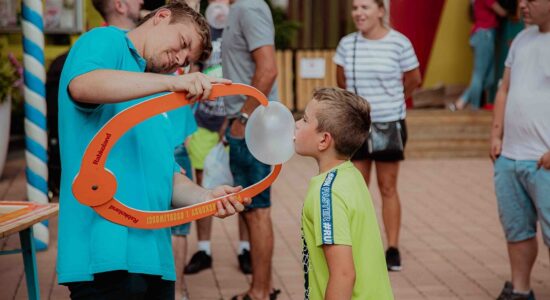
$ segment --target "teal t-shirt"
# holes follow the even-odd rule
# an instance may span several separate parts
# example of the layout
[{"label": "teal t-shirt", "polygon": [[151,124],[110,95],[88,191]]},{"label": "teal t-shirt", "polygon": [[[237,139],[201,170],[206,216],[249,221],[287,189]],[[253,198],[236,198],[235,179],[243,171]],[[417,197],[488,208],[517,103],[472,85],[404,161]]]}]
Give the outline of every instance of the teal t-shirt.
[{"label": "teal t-shirt", "polygon": [[[57,269],[59,283],[92,280],[95,273],[117,270],[126,270],[130,272],[158,275],[167,280],[175,280],[176,276],[169,229],[144,230],[125,227],[111,222],[96,214],[90,207],[80,204],[72,194],[72,183],[80,168],[82,156],[89,142],[105,123],[122,110],[144,101],[153,96],[115,104],[104,104],[90,107],[75,103],[68,93],[68,86],[72,79],[94,70],[105,69],[144,72],[146,64],[124,32],[113,26],[94,29],[80,37],[70,51],[62,72],[59,90],[59,131],[62,171],[61,178]],[[176,118],[169,118],[167,114],[160,114],[140,123],[125,134],[112,149],[105,165],[117,178],[116,199],[135,209],[156,211],[170,209],[174,173],[180,170],[174,160],[174,148],[183,142],[184,133],[180,128],[187,121]]]}]

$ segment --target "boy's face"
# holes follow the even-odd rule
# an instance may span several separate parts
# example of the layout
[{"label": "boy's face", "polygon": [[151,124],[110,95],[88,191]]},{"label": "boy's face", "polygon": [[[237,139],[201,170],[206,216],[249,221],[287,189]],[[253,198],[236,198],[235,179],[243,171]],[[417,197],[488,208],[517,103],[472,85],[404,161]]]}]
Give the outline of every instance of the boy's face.
[{"label": "boy's face", "polygon": [[315,156],[319,151],[319,142],[322,138],[322,133],[317,132],[318,122],[316,116],[321,104],[317,100],[313,99],[308,104],[305,110],[303,117],[296,122],[295,139],[295,150],[297,154],[305,156]]}]

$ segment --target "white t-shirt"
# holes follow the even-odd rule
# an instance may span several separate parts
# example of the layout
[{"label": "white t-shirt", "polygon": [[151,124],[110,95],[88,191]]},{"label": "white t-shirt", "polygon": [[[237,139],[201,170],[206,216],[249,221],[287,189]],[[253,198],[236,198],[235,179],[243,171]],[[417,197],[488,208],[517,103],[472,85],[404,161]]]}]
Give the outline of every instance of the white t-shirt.
[{"label": "white t-shirt", "polygon": [[504,131],[502,151],[502,155],[508,158],[516,160],[538,160],[542,155],[550,150],[550,33],[541,33],[535,25],[524,30],[514,39],[505,64],[511,71],[510,85],[505,108]]},{"label": "white t-shirt", "polygon": [[378,40],[370,40],[365,38],[357,31],[342,38],[338,45],[336,53],[333,59],[334,63],[344,68],[347,90],[353,92],[357,89],[357,93],[368,101],[371,106],[371,118],[373,122],[386,122],[404,119],[406,115],[406,105],[404,100],[403,73],[417,68],[419,63],[411,43],[407,37],[394,30],[390,30],[386,36]]}]

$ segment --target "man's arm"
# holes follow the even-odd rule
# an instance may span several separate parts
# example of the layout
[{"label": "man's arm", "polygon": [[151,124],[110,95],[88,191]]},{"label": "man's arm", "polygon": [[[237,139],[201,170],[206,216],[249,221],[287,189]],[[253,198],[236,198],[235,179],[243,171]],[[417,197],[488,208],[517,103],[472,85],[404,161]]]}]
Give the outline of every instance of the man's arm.
[{"label": "man's arm", "polygon": [[415,69],[405,72],[403,76],[404,86],[404,91],[405,99],[409,98],[412,94],[415,89],[420,85],[422,80],[419,68],[415,68]]},{"label": "man's arm", "polygon": [[[275,49],[273,45],[265,45],[267,46],[262,46],[254,50],[251,54],[256,66],[254,74],[251,81],[251,85],[259,90],[265,95],[269,95],[270,92],[278,74],[275,55]],[[240,112],[251,114],[259,104],[257,100],[251,97],[248,97],[243,106]],[[244,125],[239,122],[233,122],[231,130],[231,135],[235,137],[240,137],[244,136]]]},{"label": "man's arm", "polygon": [[[183,174],[174,173],[173,185],[172,204],[175,207],[181,207],[188,206],[200,203],[226,195],[238,192],[243,188],[241,187],[220,186],[212,190],[205,189],[196,184]],[[239,202],[236,197],[232,196],[217,203],[217,212],[215,216],[223,218],[244,210],[244,206],[250,204],[252,198],[244,198],[242,203]]]},{"label": "man's arm", "polygon": [[337,65],[336,71],[336,75],[337,85],[339,88],[346,89],[346,80],[343,66]]},{"label": "man's arm", "polygon": [[329,270],[329,278],[325,295],[325,300],[339,299],[351,299],[356,276],[353,259],[352,251],[352,247],[347,245],[324,245],[322,246]]},{"label": "man's arm", "polygon": [[506,17],[507,13],[507,11],[496,1],[491,5],[491,9],[499,16],[502,17]]},{"label": "man's arm", "polygon": [[496,96],[495,101],[493,112],[493,120],[491,134],[491,141],[490,156],[493,161],[497,159],[501,152],[502,148],[502,143],[503,129],[505,110],[506,102],[510,84],[510,68],[506,67],[504,71],[503,79],[499,88]]},{"label": "man's arm", "polygon": [[177,76],[149,73],[143,73],[104,69],[106,70],[95,70],[76,77],[70,83],[68,87],[69,92],[73,100],[84,103],[95,104],[116,103],[135,99],[162,92],[173,91],[187,91],[190,100],[196,100],[209,97],[212,86],[212,83],[230,83],[231,81],[212,77],[199,73],[188,74]]}]

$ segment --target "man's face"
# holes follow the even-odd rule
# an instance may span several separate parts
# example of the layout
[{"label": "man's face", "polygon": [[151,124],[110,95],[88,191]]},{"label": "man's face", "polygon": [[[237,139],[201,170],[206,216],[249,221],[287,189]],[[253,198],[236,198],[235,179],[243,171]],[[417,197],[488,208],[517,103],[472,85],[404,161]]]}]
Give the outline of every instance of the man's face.
[{"label": "man's face", "polygon": [[156,23],[146,37],[144,48],[143,56],[147,61],[147,70],[150,72],[167,74],[175,72],[177,68],[185,66],[192,62],[197,61],[201,53],[201,38],[194,24],[186,22],[178,22],[170,24],[170,15],[167,9],[168,16],[157,15],[153,17]]},{"label": "man's face", "polygon": [[136,24],[138,23],[141,18],[141,16],[140,12],[143,4],[143,0],[121,0],[123,4],[126,8],[126,17],[131,20]]},{"label": "man's face", "polygon": [[525,23],[535,25],[539,25],[547,23],[550,21],[550,0],[520,0],[520,7]]},{"label": "man's face", "polygon": [[317,131],[318,123],[316,116],[318,109],[321,104],[317,100],[313,99],[308,104],[305,110],[303,117],[296,122],[295,135],[295,149],[296,153],[300,155],[311,156],[315,156],[318,152],[318,146],[319,142],[323,135]]}]

